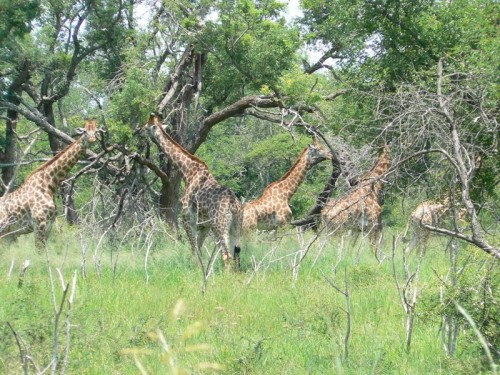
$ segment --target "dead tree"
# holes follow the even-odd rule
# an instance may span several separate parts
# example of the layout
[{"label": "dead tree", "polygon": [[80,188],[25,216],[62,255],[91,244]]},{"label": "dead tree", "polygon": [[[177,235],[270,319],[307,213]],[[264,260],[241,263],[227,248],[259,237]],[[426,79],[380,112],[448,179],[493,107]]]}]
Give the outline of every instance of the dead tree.
[{"label": "dead tree", "polygon": [[[390,136],[397,137],[400,150],[408,150],[415,155],[427,155],[425,174],[437,175],[431,182],[436,185],[436,191],[448,188],[450,180],[456,180],[456,188],[450,195],[450,199],[466,210],[469,220],[467,228],[471,235],[457,228],[449,229],[436,225],[422,223],[422,227],[434,232],[446,235],[472,244],[495,258],[500,259],[500,249],[497,244],[491,243],[481,225],[478,214],[478,207],[488,204],[496,204],[493,200],[482,202],[473,201],[473,188],[476,183],[481,185],[483,181],[476,181],[477,173],[483,164],[481,160],[495,157],[497,151],[499,128],[494,110],[489,109],[480,78],[471,73],[463,74],[452,72],[445,73],[444,59],[440,59],[437,69],[435,89],[424,86],[403,86],[393,95],[380,95],[379,119],[387,123],[385,131]],[[498,166],[490,164],[489,174],[498,176]],[[450,176],[443,184],[443,172]],[[455,79],[460,74],[461,80]],[[476,98],[471,103],[470,97]],[[402,154],[401,160],[405,159]]]}]

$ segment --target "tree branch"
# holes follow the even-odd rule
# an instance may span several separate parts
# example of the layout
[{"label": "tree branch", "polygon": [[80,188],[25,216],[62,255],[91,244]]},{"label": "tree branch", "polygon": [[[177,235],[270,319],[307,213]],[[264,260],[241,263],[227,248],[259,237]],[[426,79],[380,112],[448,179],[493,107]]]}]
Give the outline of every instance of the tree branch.
[{"label": "tree branch", "polygon": [[212,114],[204,119],[200,124],[195,134],[197,135],[195,139],[191,139],[188,143],[188,148],[191,152],[195,152],[206,139],[212,127],[217,124],[231,117],[244,114],[246,109],[254,107],[267,108],[273,108],[282,106],[281,100],[274,96],[246,96],[217,112]]}]

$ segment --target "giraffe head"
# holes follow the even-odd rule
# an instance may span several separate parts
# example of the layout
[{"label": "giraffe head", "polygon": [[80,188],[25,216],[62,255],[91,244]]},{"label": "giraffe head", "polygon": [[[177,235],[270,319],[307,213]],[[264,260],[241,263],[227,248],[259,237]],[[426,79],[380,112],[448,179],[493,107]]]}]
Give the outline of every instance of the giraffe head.
[{"label": "giraffe head", "polygon": [[90,144],[96,141],[96,133],[102,130],[96,128],[98,127],[96,125],[97,121],[96,118],[94,118],[90,120],[86,119],[84,121],[84,128],[80,128],[76,129],[77,133],[81,135],[80,139],[84,142],[85,145]]},{"label": "giraffe head", "polygon": [[331,153],[327,148],[320,144],[316,137],[313,142],[313,143],[308,146],[307,151],[307,163],[308,167],[314,166],[316,164],[327,159],[332,159],[333,157]]},{"label": "giraffe head", "polygon": [[155,133],[157,128],[163,129],[161,125],[161,120],[159,115],[155,113],[151,113],[145,126],[141,129],[146,131],[148,135],[154,139],[155,139]]},{"label": "giraffe head", "polygon": [[160,123],[160,119],[158,114],[154,113],[151,113],[148,119],[148,121],[146,125],[147,128],[150,128],[156,126]]}]

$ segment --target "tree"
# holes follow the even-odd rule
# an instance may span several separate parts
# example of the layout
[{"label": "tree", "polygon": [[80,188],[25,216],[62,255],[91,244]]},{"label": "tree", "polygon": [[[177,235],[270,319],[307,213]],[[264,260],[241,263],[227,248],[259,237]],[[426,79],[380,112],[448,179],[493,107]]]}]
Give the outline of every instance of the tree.
[{"label": "tree", "polygon": [[[145,46],[153,57],[153,77],[157,77],[155,83],[163,86],[155,109],[163,115],[164,121],[171,126],[171,133],[185,148],[194,154],[206,139],[213,126],[229,118],[246,114],[251,108],[276,108],[282,106],[279,94],[262,94],[262,86],[277,87],[282,73],[291,67],[298,40],[294,31],[285,27],[283,18],[279,14],[283,5],[273,2],[263,4],[244,1],[220,1],[211,6],[204,3],[180,2],[173,4],[163,4],[156,9],[150,31],[151,43]],[[171,165],[162,161],[161,167],[167,178],[162,180],[160,207],[166,220],[177,227],[177,205],[181,179]],[[267,44],[275,46],[272,50],[266,48]]]},{"label": "tree", "polygon": [[[458,72],[446,70],[444,66],[445,59],[439,59],[434,88],[429,89],[424,85],[404,85],[393,95],[381,96],[382,108],[380,112],[387,125],[386,130],[397,135],[401,149],[408,150],[407,157],[402,156],[399,163],[404,163],[416,157],[435,153],[442,157],[427,157],[427,173],[432,174],[438,171],[440,175],[449,177],[433,180],[437,191],[448,190],[451,202],[461,205],[467,210],[470,234],[466,234],[457,226],[458,209],[451,210],[455,221],[455,229],[451,230],[436,226],[422,224],[427,229],[469,242],[496,258],[500,258],[500,249],[496,243],[491,244],[479,220],[478,211],[489,204],[494,204],[497,200],[495,188],[499,182],[498,177],[488,185],[478,177],[478,170],[489,168],[487,175],[498,176],[500,163],[497,154],[499,127],[496,116],[496,107],[485,94],[487,84],[482,77],[476,76],[470,72]],[[473,191],[478,188],[491,191],[490,197],[482,196],[482,202],[475,201]]]},{"label": "tree", "polygon": [[[114,42],[113,37],[120,33],[120,26],[123,21],[124,6],[113,2],[85,3],[69,1],[57,3],[50,2],[31,2],[22,6],[30,11],[25,14],[26,20],[20,22],[15,18],[10,26],[5,29],[13,30],[5,37],[8,41],[4,48],[6,53],[3,64],[11,67],[4,78],[6,82],[10,82],[0,102],[0,106],[7,111],[6,121],[5,154],[3,158],[2,178],[4,186],[13,186],[13,177],[14,166],[19,163],[17,159],[16,130],[19,114],[23,115],[47,132],[52,153],[58,152],[61,148],[60,141],[70,142],[72,138],[63,132],[57,132],[57,113],[63,126],[68,127],[67,115],[63,110],[63,100],[68,94],[77,77],[77,71],[82,62],[92,56],[99,50],[106,52]],[[62,189],[63,201],[70,206],[72,205],[71,189]],[[29,25],[19,28],[27,22],[40,22],[41,27],[34,29],[28,35]],[[76,221],[75,215],[69,215],[68,219],[71,223]],[[68,214],[74,213],[74,207],[68,207]],[[18,10],[12,10],[16,15]]]}]

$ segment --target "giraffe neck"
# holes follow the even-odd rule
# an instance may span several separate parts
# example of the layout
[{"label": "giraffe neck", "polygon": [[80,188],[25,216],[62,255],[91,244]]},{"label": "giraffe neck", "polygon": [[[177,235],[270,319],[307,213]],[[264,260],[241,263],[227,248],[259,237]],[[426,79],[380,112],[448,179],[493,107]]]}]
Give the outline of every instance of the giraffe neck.
[{"label": "giraffe neck", "polygon": [[203,174],[211,175],[206,164],[201,160],[186,150],[161,128],[161,125],[157,125],[155,132],[158,141],[163,151],[169,158],[177,169],[181,172],[183,179],[187,182],[192,181],[196,175]]},{"label": "giraffe neck", "polygon": [[269,187],[270,189],[273,185],[278,186],[281,193],[284,193],[288,200],[290,199],[304,179],[307,171],[309,167],[307,160],[308,160],[307,147],[302,153],[296,162],[292,167],[281,179],[277,181]]},{"label": "giraffe neck", "polygon": [[[389,168],[389,158],[386,152],[383,152],[377,159],[374,165],[371,170],[361,177],[361,181],[366,181],[370,182],[369,180],[377,179],[386,173]],[[371,181],[375,182],[376,188],[377,186],[380,191],[382,183],[379,181]]]},{"label": "giraffe neck", "polygon": [[32,173],[27,180],[39,179],[43,180],[42,184],[48,187],[53,193],[55,192],[70,170],[78,161],[83,155],[85,150],[85,146],[82,138],[79,139],[71,144],[46,163]]}]

